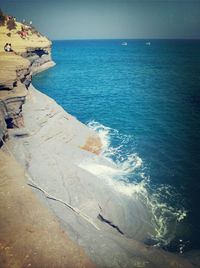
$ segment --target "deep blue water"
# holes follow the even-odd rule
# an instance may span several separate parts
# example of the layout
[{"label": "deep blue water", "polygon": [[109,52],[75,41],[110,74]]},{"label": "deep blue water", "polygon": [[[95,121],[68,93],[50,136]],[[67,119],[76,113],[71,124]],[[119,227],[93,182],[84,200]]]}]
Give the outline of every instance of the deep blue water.
[{"label": "deep blue water", "polygon": [[[85,123],[94,121],[119,131],[120,137],[112,136],[111,141],[113,147],[117,147],[123,141],[123,137],[127,137],[121,152],[121,156],[134,152],[142,159],[145,176],[149,177],[151,188],[155,190],[164,185],[170,186],[170,197],[164,190],[161,197],[170,205],[177,207],[184,207],[188,214],[176,231],[176,237],[167,248],[176,251],[179,239],[184,240],[184,250],[200,248],[200,218],[199,214],[200,202],[200,90],[200,41],[191,41],[181,40],[177,41],[163,40],[152,40],[150,46],[146,45],[144,40],[127,40],[128,46],[121,46],[122,40],[111,41],[103,40],[101,41],[53,41],[53,58],[57,65],[53,68],[41,73],[34,77],[33,82],[34,86],[53,98],[69,112]],[[140,181],[140,177],[132,174],[129,180]]]}]

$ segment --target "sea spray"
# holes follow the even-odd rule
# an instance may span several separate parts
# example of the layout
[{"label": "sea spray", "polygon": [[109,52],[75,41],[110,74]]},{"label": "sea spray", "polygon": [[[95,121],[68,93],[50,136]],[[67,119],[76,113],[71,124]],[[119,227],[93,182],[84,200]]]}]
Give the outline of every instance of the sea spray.
[{"label": "sea spray", "polygon": [[[152,185],[150,176],[147,175],[144,161],[139,157],[135,151],[134,140],[133,136],[120,134],[119,131],[105,126],[97,122],[93,121],[88,123],[88,126],[97,132],[102,140],[103,148],[101,156],[106,158],[109,161],[110,165],[95,164],[90,161],[82,163],[81,167],[101,178],[113,188],[121,193],[130,197],[139,198],[151,213],[151,223],[155,230],[155,235],[151,239],[150,243],[159,246],[166,246],[175,238],[177,227],[180,221],[186,217],[186,212],[184,208],[176,202],[180,198],[173,187],[166,185]],[[171,204],[170,200],[173,200],[173,204]]]}]

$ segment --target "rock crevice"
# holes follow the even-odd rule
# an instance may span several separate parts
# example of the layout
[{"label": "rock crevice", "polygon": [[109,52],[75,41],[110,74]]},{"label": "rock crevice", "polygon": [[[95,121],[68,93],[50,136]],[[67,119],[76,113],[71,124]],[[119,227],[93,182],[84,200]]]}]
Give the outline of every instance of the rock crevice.
[{"label": "rock crevice", "polygon": [[117,230],[120,234],[124,235],[125,234],[121,231],[123,230],[120,230],[120,228],[109,220],[104,218],[101,214],[98,214],[97,218],[101,221],[106,223],[112,227],[113,228]]}]

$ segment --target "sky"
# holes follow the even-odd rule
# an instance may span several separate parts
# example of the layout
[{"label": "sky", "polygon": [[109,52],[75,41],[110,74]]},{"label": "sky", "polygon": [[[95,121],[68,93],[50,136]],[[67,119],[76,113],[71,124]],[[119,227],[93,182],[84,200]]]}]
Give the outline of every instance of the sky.
[{"label": "sky", "polygon": [[5,12],[16,17],[18,21],[25,19],[27,22],[32,21],[34,26],[42,33],[53,40],[57,40],[62,39],[66,40],[71,39],[127,39],[131,38],[144,39],[160,38],[175,39],[200,39],[200,0],[0,0],[0,8]]}]

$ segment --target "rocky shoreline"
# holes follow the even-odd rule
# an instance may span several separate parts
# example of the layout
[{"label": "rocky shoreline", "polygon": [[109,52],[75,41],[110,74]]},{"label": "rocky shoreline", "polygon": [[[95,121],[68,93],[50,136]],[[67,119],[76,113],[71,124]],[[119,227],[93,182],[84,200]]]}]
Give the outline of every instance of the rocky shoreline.
[{"label": "rocky shoreline", "polygon": [[[122,185],[107,180],[103,180],[96,174],[90,171],[94,166],[103,169],[118,169],[114,164],[108,161],[101,153],[102,143],[97,134],[65,111],[52,99],[36,90],[29,82],[31,75],[54,65],[51,59],[51,43],[47,38],[32,34],[28,40],[20,40],[13,31],[11,39],[16,52],[7,53],[0,50],[0,137],[1,141],[0,158],[0,190],[1,204],[0,215],[1,219],[0,230],[1,239],[0,248],[0,267],[93,267],[94,263],[98,267],[145,267],[160,268],[181,267],[186,268],[195,267],[185,259],[173,254],[145,245],[144,241],[154,234],[154,229],[151,223],[151,216],[143,203],[136,197],[126,195],[117,189]],[[1,49],[8,38],[5,32],[5,28],[0,27],[0,43]]]}]

